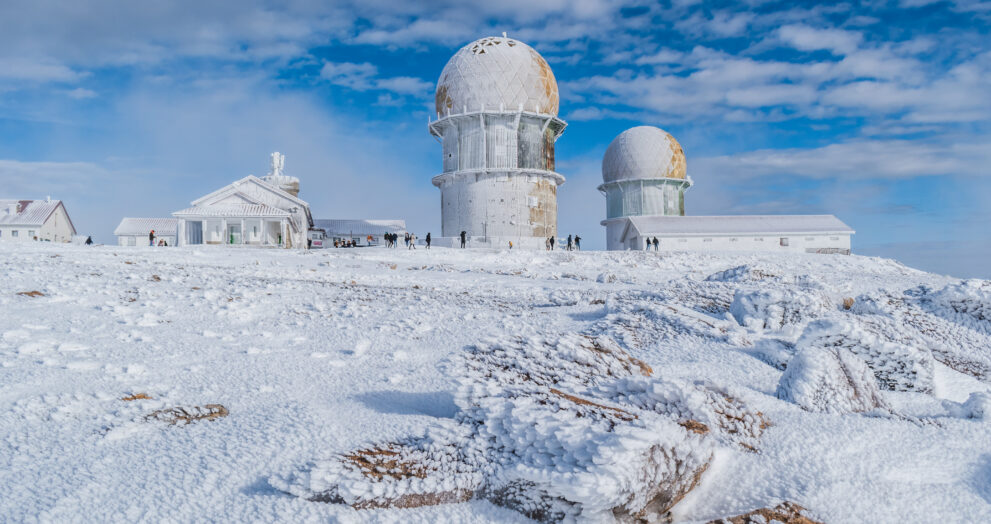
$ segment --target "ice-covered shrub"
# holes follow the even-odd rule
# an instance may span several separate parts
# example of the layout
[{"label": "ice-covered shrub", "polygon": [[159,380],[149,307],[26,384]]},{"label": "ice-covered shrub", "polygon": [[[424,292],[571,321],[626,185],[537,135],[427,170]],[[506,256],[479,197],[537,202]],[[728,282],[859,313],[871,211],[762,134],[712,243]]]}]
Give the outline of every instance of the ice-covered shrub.
[{"label": "ice-covered shrub", "polygon": [[742,265],[709,275],[705,280],[711,282],[751,282],[769,280],[777,280],[778,276],[765,270],[746,265]]},{"label": "ice-covered shrub", "polygon": [[924,301],[931,312],[959,322],[972,328],[986,333],[991,331],[991,281],[979,280],[974,279],[948,285],[941,289],[924,297]]},{"label": "ice-covered shrub", "polygon": [[353,508],[402,507],[460,501],[479,496],[543,522],[573,519],[638,521],[655,519],[665,514],[697,484],[719,444],[738,444],[753,451],[766,422],[761,414],[749,410],[738,398],[714,386],[653,378],[650,367],[627,354],[610,338],[567,335],[552,341],[537,337],[487,342],[470,347],[448,364],[447,371],[458,384],[455,400],[460,410],[454,421],[440,422],[423,437],[392,444],[370,446],[314,463],[292,474],[273,478],[271,484],[279,489],[312,500],[350,504]]},{"label": "ice-covered shrub", "polygon": [[818,317],[830,308],[830,303],[825,296],[817,292],[802,290],[788,290],[770,289],[758,291],[747,291],[737,290],[731,303],[729,311],[740,325],[755,329],[780,329],[787,325],[801,324]]},{"label": "ice-covered shrub", "polygon": [[873,374],[864,361],[844,348],[836,347],[813,347],[801,351],[792,359],[780,380],[777,390],[777,397],[796,404],[808,411],[834,413],[863,412],[886,407]]},{"label": "ice-covered shrub", "polygon": [[899,391],[913,391],[931,393],[933,389],[934,361],[930,353],[924,349],[892,341],[894,334],[883,335],[882,326],[872,322],[868,316],[848,320],[821,319],[807,325],[795,346],[800,350],[822,348],[842,348],[864,360],[877,378],[879,386],[884,389]]},{"label": "ice-covered shrub", "polygon": [[976,392],[971,394],[968,398],[962,405],[962,411],[967,418],[971,418],[983,420],[987,420],[991,419],[991,394],[984,392]]},{"label": "ice-covered shrub", "polygon": [[313,462],[291,473],[271,478],[269,483],[277,489],[311,501],[346,504],[357,509],[388,507],[406,508],[466,501],[472,497],[483,480],[477,466],[476,450],[471,446],[471,432],[467,426],[452,425],[433,428],[427,437],[369,447],[334,456],[328,459]]}]

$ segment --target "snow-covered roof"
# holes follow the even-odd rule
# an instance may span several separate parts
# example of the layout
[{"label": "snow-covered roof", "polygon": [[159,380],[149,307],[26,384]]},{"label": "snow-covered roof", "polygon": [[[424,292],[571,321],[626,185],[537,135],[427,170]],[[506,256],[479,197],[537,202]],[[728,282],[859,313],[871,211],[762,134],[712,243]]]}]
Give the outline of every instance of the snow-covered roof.
[{"label": "snow-covered roof", "polygon": [[[61,200],[23,200],[5,199],[0,201],[0,225],[37,226],[43,225],[51,214],[56,210],[61,203]],[[12,207],[14,212],[10,213]]]},{"label": "snow-covered roof", "polygon": [[261,204],[227,204],[223,205],[195,206],[172,213],[176,217],[276,217],[281,218],[291,216],[289,212],[284,210]]},{"label": "snow-covered roof", "polygon": [[743,215],[739,216],[641,216],[629,217],[632,226],[641,234],[677,236],[750,234],[780,234],[825,233],[853,234],[854,230],[833,215]]},{"label": "snow-covered roof", "polygon": [[253,175],[249,175],[245,177],[193,201],[191,204],[197,206],[214,198],[240,185],[247,183],[254,183],[264,188],[305,208],[309,207],[308,203],[297,197],[292,195],[284,190]]},{"label": "snow-covered roof", "polygon": [[387,232],[391,233],[406,232],[406,225],[404,220],[384,220],[362,219],[316,219],[314,222],[314,227],[324,229],[328,235],[341,234],[350,234],[363,236],[368,235],[379,235]]},{"label": "snow-covered roof", "polygon": [[159,235],[176,235],[178,230],[179,223],[179,219],[173,218],[124,218],[114,231],[114,235],[118,236],[147,235],[152,229]]}]

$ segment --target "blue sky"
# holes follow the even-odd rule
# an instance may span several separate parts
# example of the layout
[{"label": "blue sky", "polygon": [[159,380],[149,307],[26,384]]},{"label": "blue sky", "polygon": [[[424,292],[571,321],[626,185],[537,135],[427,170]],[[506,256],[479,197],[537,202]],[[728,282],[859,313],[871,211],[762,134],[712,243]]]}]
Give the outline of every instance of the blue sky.
[{"label": "blue sky", "polygon": [[991,1],[900,0],[816,5],[791,2],[626,2],[578,0],[284,2],[238,1],[149,3],[114,1],[67,2],[7,0],[0,4],[0,197],[63,198],[78,229],[108,243],[122,216],[167,216],[190,201],[249,173],[264,174],[270,151],[285,152],[287,172],[301,178],[301,197],[310,202],[316,217],[404,218],[416,232],[439,231],[439,191],[428,182],[440,169],[440,147],[427,132],[434,84],[449,56],[475,38],[506,32],[536,48],[551,64],[561,89],[561,115],[569,124],[557,148],[558,169],[568,180],[559,190],[559,229],[581,234],[589,248],[603,247],[604,198],[597,192],[603,150],[620,131],[637,124],[656,125],[674,134],[684,146],[695,185],[686,195],[687,214],[834,213],[856,229],[855,252],[895,258],[915,267],[960,277],[991,277]]}]

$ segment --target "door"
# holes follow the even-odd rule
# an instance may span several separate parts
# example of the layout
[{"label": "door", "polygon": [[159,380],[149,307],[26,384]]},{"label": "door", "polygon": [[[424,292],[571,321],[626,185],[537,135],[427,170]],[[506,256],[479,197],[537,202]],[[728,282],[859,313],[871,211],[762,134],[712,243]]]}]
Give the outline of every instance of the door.
[{"label": "door", "polygon": [[240,224],[229,224],[227,237],[228,243],[233,244],[242,244],[241,229]]}]

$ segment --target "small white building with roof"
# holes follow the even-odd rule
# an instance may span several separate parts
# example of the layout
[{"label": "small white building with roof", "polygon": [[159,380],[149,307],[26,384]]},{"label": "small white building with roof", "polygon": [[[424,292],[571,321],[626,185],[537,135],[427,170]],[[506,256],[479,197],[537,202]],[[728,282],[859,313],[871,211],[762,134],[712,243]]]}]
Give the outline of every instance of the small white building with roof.
[{"label": "small white building with roof", "polygon": [[169,246],[177,246],[177,242],[180,220],[176,218],[124,218],[114,231],[119,246],[149,246],[149,234],[154,231],[155,243],[162,241]]},{"label": "small white building with roof", "polygon": [[299,179],[283,174],[285,156],[277,152],[271,155],[271,169],[268,175],[260,178],[250,175],[191,202],[191,207],[174,212],[173,216],[179,220],[178,241],[180,245],[194,245],[203,244],[268,246],[288,248],[307,248],[307,231],[312,227],[313,222],[308,203],[298,197]]},{"label": "small white building with roof", "polygon": [[669,251],[763,251],[849,254],[854,230],[832,215],[685,216],[684,192],[694,184],[687,173],[687,161],[682,147],[672,135],[656,127],[639,126],[623,131],[608,147],[603,159],[602,168],[603,184],[598,188],[606,197],[606,219],[600,223],[606,227],[606,244],[608,250],[642,250],[652,248]]},{"label": "small white building with roof", "polygon": [[[353,240],[360,245],[383,245],[383,235],[387,233],[396,234],[401,237],[407,232],[405,220],[365,219],[315,219],[314,229],[322,238],[318,236],[311,237],[314,241],[316,247],[331,247],[335,241]],[[316,244],[319,239],[320,246]]]},{"label": "small white building with roof", "polygon": [[43,200],[26,200],[0,199],[0,242],[9,241],[35,241],[70,242],[76,233],[74,226],[61,200],[54,200],[47,198]]}]

